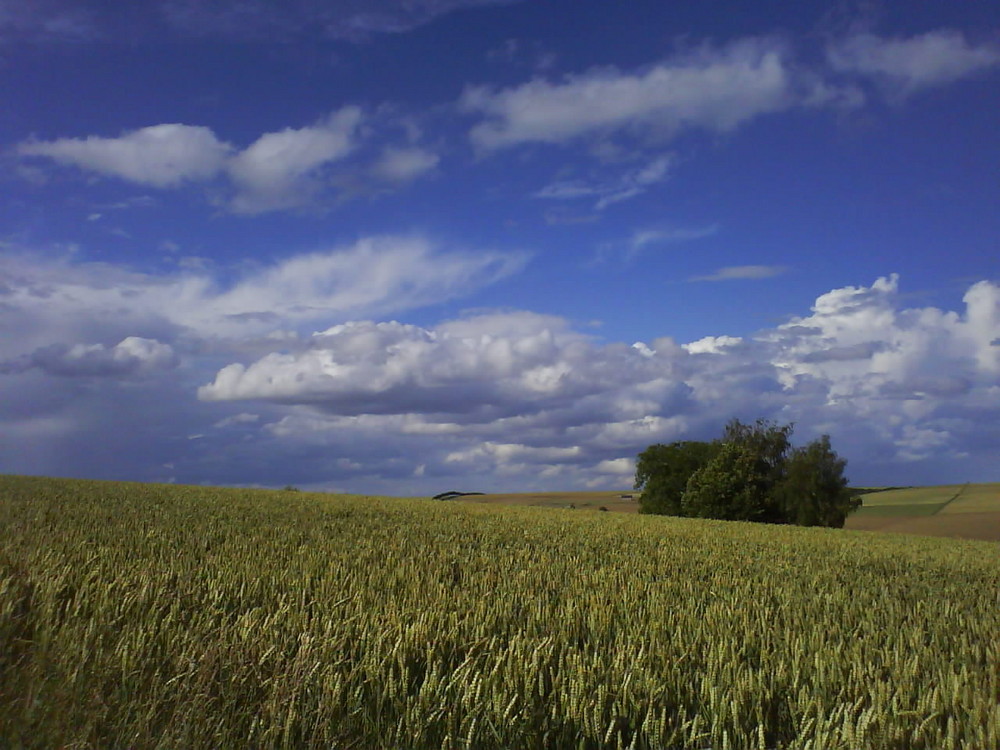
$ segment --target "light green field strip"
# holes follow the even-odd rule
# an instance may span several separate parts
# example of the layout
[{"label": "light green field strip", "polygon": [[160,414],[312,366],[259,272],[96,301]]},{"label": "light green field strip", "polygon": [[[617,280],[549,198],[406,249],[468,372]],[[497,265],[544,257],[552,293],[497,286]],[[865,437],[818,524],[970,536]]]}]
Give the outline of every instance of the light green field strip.
[{"label": "light green field strip", "polygon": [[963,489],[964,485],[948,485],[891,490],[863,495],[864,507],[874,507],[898,505],[919,505],[923,504],[942,505],[947,502]]},{"label": "light green field strip", "polygon": [[939,511],[944,514],[1000,511],[1000,483],[970,485],[952,502],[948,504]]},{"label": "light green field strip", "polygon": [[921,503],[917,504],[890,504],[875,506],[864,506],[855,513],[861,517],[912,517],[933,516],[945,507],[945,503]]}]

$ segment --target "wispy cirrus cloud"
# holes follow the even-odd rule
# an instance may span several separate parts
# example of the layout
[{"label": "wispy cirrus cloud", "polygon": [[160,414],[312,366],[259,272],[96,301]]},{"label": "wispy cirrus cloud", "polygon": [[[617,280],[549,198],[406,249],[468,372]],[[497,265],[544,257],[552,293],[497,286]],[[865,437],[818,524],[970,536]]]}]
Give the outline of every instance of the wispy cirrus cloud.
[{"label": "wispy cirrus cloud", "polygon": [[687,280],[691,282],[713,282],[737,280],[757,280],[771,278],[785,273],[789,270],[787,266],[779,265],[743,265],[723,267],[710,274],[693,276]]},{"label": "wispy cirrus cloud", "polygon": [[669,176],[670,169],[675,160],[673,154],[661,154],[645,160],[639,165],[600,179],[584,179],[558,180],[547,185],[535,193],[531,197],[549,200],[558,200],[597,199],[593,208],[597,211],[601,211],[613,204],[622,202],[641,195],[653,186],[666,180]]},{"label": "wispy cirrus cloud", "polygon": [[707,226],[686,228],[680,227],[636,230],[629,241],[629,252],[634,255],[639,253],[648,247],[658,245],[668,245],[692,241],[705,238],[717,234],[720,228],[718,224],[712,224]]},{"label": "wispy cirrus cloud", "polygon": [[522,270],[529,258],[525,253],[446,247],[423,237],[382,235],[318,251],[294,254],[276,263],[257,266],[228,279],[199,267],[166,274],[148,274],[105,263],[82,263],[67,259],[40,261],[37,257],[11,250],[0,261],[4,312],[0,327],[8,345],[0,347],[0,356],[9,359],[54,343],[90,344],[99,330],[106,345],[131,335],[163,340],[183,335],[199,338],[254,337],[368,315],[389,314],[463,296]]},{"label": "wispy cirrus cloud", "polygon": [[[845,36],[827,45],[825,64],[803,63],[789,42],[776,37],[744,38],[719,47],[707,44],[631,72],[611,67],[596,68],[555,80],[541,77],[510,87],[468,86],[459,101],[460,110],[479,118],[468,133],[473,147],[487,153],[526,144],[568,144],[587,140],[598,143],[609,134],[631,139],[638,153],[692,129],[727,134],[755,118],[797,108],[857,108],[865,102],[864,85],[874,80],[887,98],[898,99],[920,89],[947,84],[1000,66],[1000,47],[994,42],[970,43],[961,32],[945,29],[905,38],[887,38],[868,33]],[[577,180],[554,182],[536,196],[567,199],[600,194],[603,205],[633,194],[629,189],[617,191]]]},{"label": "wispy cirrus cloud", "polygon": [[512,3],[518,0],[157,0],[133,4],[110,4],[96,0],[0,0],[0,42],[7,40],[49,43],[79,43],[106,40],[135,41],[166,36],[184,39],[209,38],[239,42],[252,41],[285,42],[295,39],[333,39],[363,42],[379,35],[405,33],[459,9]]},{"label": "wispy cirrus cloud", "polygon": [[162,16],[173,30],[191,36],[215,36],[234,39],[287,39],[297,37],[322,37],[360,42],[380,34],[404,33],[458,9],[513,3],[518,0],[210,0],[161,0],[159,5]]},{"label": "wispy cirrus cloud", "polygon": [[518,86],[501,89],[482,86],[466,88],[459,105],[465,112],[482,116],[468,136],[478,149],[491,151],[530,142],[559,143],[610,132],[625,131],[648,138],[666,139],[690,127],[725,133],[756,117],[791,108],[816,99],[818,84],[813,78],[799,75],[786,45],[774,38],[742,39],[721,48],[707,46],[660,62],[640,71],[626,72],[613,68],[595,69],[554,82],[539,78]]}]

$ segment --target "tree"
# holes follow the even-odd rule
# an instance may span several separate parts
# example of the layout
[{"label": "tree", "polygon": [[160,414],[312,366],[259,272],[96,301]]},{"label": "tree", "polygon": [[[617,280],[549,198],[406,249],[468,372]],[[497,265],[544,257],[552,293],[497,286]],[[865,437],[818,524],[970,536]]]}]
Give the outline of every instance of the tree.
[{"label": "tree", "polygon": [[722,438],[711,443],[687,442],[651,446],[640,454],[637,463],[636,488],[643,490],[640,512],[718,519],[842,527],[848,514],[860,507],[860,500],[851,497],[844,474],[846,462],[834,452],[826,435],[802,448],[793,449],[790,442],[793,426],[761,420],[749,425],[733,419],[726,427]]},{"label": "tree", "polygon": [[846,460],[840,458],[831,446],[829,435],[825,435],[802,448],[795,449],[788,459],[785,479],[780,488],[780,496],[789,522],[805,526],[822,526],[842,528],[848,515],[859,508],[863,501],[858,497],[854,497],[848,488],[848,481],[844,475]]},{"label": "tree", "polygon": [[784,481],[786,457],[790,448],[789,437],[792,431],[792,425],[779,426],[761,419],[753,425],[746,425],[734,419],[727,426],[718,452],[713,459],[691,476],[682,498],[682,514],[696,517],[774,523],[787,523],[776,489]]},{"label": "tree", "polygon": [[690,477],[713,457],[718,450],[718,443],[691,441],[680,441],[668,445],[658,444],[649,447],[637,456],[635,489],[642,491],[639,512],[651,514],[682,515],[681,499]]}]

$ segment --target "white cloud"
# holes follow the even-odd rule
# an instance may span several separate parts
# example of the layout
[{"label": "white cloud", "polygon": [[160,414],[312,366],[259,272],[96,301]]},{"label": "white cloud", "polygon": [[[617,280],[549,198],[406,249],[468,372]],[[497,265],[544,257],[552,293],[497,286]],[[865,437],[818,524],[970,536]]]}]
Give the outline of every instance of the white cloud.
[{"label": "white cloud", "polygon": [[[527,312],[484,313],[427,326],[356,319],[463,294],[519,268],[522,261],[450,252],[423,240],[377,238],[257,269],[225,285],[203,271],[155,278],[107,264],[41,260],[6,251],[0,258],[4,315],[0,316],[0,358],[5,398],[0,401],[0,470],[84,471],[88,461],[119,475],[144,476],[172,461],[179,482],[331,483],[354,490],[414,493],[470,482],[481,490],[627,486],[624,461],[652,443],[713,437],[732,416],[794,422],[803,441],[826,431],[850,462],[849,476],[899,483],[987,477],[1000,447],[1000,287],[986,280],[969,286],[961,310],[905,306],[894,276],[821,294],[808,313],[749,337],[711,336],[681,345],[667,337],[629,345],[599,340],[558,317]],[[325,460],[330,454],[346,460],[342,467]],[[196,445],[212,439],[210,454]],[[210,436],[200,441],[181,440],[188,435]]]},{"label": "white cloud", "polygon": [[372,169],[374,176],[390,183],[402,183],[409,182],[434,169],[441,159],[435,154],[422,148],[414,147],[403,148],[393,147],[386,147],[383,151],[381,156]]},{"label": "white cloud", "polygon": [[710,282],[736,280],[755,280],[769,278],[783,274],[789,269],[785,266],[775,265],[746,265],[744,266],[731,266],[721,268],[711,274],[691,277],[688,281],[699,282]]},{"label": "white cloud", "polygon": [[570,332],[562,319],[525,313],[481,316],[445,323],[432,330],[396,323],[353,322],[314,334],[312,348],[302,353],[268,356],[248,367],[235,363],[219,372],[214,382],[199,390],[200,397],[210,400],[259,398],[322,404],[326,408],[347,413],[463,412],[487,408],[494,411],[530,409],[530,402],[545,402],[557,393],[562,398],[583,396],[589,386],[584,376],[589,348],[583,336]]},{"label": "white cloud", "polygon": [[425,328],[397,323],[354,322],[314,334],[308,348],[223,368],[198,393],[207,401],[254,400],[293,409],[279,423],[283,441],[325,441],[343,433],[405,443],[415,462],[405,472],[411,480],[417,464],[424,466],[424,479],[455,475],[533,486],[585,486],[605,475],[627,476],[627,458],[653,442],[712,436],[732,415],[747,419],[763,416],[797,423],[803,439],[830,431],[838,449],[869,474],[949,456],[956,461],[979,456],[984,467],[983,429],[1000,415],[996,340],[1000,334],[1000,288],[986,281],[970,287],[964,313],[900,306],[893,276],[866,287],[847,287],[819,296],[811,314],[748,338],[718,335],[680,346],[668,339],[633,345],[605,344],[573,330],[565,320],[523,312],[474,316]]},{"label": "white cloud", "polygon": [[629,478],[635,475],[635,463],[634,459],[626,457],[612,459],[607,459],[599,462],[595,468],[598,472],[603,473],[619,475]]},{"label": "white cloud", "polygon": [[485,458],[494,465],[505,466],[515,464],[519,467],[527,463],[557,463],[563,461],[571,461],[580,457],[582,452],[578,446],[566,447],[534,447],[520,444],[500,443],[487,441],[469,449],[449,453],[444,459],[446,463],[476,463]]},{"label": "white cloud", "polygon": [[250,413],[242,412],[218,421],[212,426],[220,429],[236,425],[256,424],[260,419],[260,415]]},{"label": "white cloud", "polygon": [[420,237],[367,237],[353,244],[292,256],[274,264],[252,270],[225,285],[202,267],[162,276],[151,276],[108,264],[47,261],[13,253],[0,257],[0,278],[6,278],[5,315],[0,318],[0,356],[15,356],[52,342],[53,331],[60,332],[55,341],[75,342],[133,335],[140,327],[148,338],[161,338],[183,331],[197,338],[252,338],[306,325],[322,325],[363,315],[385,314],[453,299],[519,271],[526,263],[526,255],[478,250],[450,250]]},{"label": "white cloud", "polygon": [[787,109],[803,101],[815,83],[803,92],[782,44],[772,39],[744,39],[717,50],[706,46],[697,51],[658,63],[645,70],[629,73],[613,68],[596,69],[555,82],[540,79],[512,88],[468,87],[459,103],[466,112],[479,114],[486,118],[474,126],[469,135],[478,148],[492,150],[529,142],[563,143],[583,136],[621,130],[629,130],[666,138],[685,128],[703,128],[720,132],[730,131],[742,123],[760,115]]},{"label": "white cloud", "polygon": [[231,202],[231,209],[238,213],[252,213],[296,207],[307,203],[320,185],[316,182],[317,172],[322,166],[343,159],[355,148],[356,132],[362,120],[362,113],[358,107],[348,106],[336,112],[320,123],[314,126],[264,134],[228,162],[227,169],[237,191]]},{"label": "white cloud", "polygon": [[[401,147],[384,144],[377,158],[366,154],[360,161],[375,159],[368,166],[349,161],[371,134],[365,132],[366,117],[358,106],[345,106],[311,126],[265,133],[241,151],[219,139],[208,127],[175,124],[156,125],[128,132],[114,138],[93,136],[49,141],[29,140],[18,145],[15,152],[22,158],[43,158],[87,171],[161,189],[178,188],[188,183],[209,187],[214,201],[236,214],[251,214],[308,207],[329,199],[339,189],[343,197],[366,192],[355,184],[375,180],[381,188],[402,186],[433,170],[440,157],[416,145]],[[130,200],[126,205],[149,205],[151,197]],[[127,207],[122,203],[111,208]]]},{"label": "white cloud", "polygon": [[897,399],[916,401],[969,394],[975,389],[975,383],[1000,372],[1000,348],[990,345],[1000,328],[1000,288],[986,281],[972,285],[965,295],[966,315],[930,308],[898,310],[896,275],[878,280],[870,287],[846,287],[818,297],[811,316],[796,318],[776,330],[769,338],[780,348],[773,358],[787,388],[805,378],[829,381],[828,400]]},{"label": "white cloud", "polygon": [[742,344],[744,340],[740,337],[736,337],[725,335],[720,336],[708,336],[692,342],[683,345],[684,349],[693,354],[722,354],[728,349]]},{"label": "white cloud", "polygon": [[827,51],[828,61],[834,70],[877,77],[894,88],[898,94],[905,95],[920,89],[952,82],[1000,64],[1000,46],[992,42],[976,46],[969,43],[961,32],[950,30],[939,30],[904,39],[879,37],[872,34],[857,34],[830,46]]},{"label": "white cloud", "polygon": [[711,236],[717,233],[719,229],[717,223],[706,227],[658,229],[645,229],[634,232],[629,244],[630,254],[637,254],[646,248],[653,245],[683,243]]},{"label": "white cloud", "polygon": [[47,157],[61,164],[68,165],[141,184],[161,188],[176,187],[185,182],[210,180],[223,168],[232,151],[232,146],[218,140],[210,128],[177,124],[163,124],[148,127],[126,133],[117,138],[88,137],[80,139],[68,138],[51,141],[28,141],[19,145],[16,151],[23,156]]},{"label": "white cloud", "polygon": [[[262,427],[250,429],[250,417],[224,403],[208,404],[196,400],[196,387],[233,358],[256,358],[267,352],[300,350],[304,345],[300,333],[365,314],[384,314],[464,296],[523,267],[525,256],[449,249],[418,238],[377,237],[311,254],[300,255],[226,280],[202,270],[154,276],[111,264],[79,262],[72,250],[61,257],[45,257],[5,243],[0,262],[0,471],[154,480],[162,477],[162,463],[175,463],[178,481],[218,483],[305,484],[329,479],[330,463],[319,471],[307,469],[285,438],[265,427],[281,419],[281,408],[264,404],[254,410]],[[338,455],[360,460],[372,445],[356,442],[354,434]],[[396,476],[396,464],[384,467],[387,476]],[[209,436],[201,440],[186,440],[191,435]]]}]

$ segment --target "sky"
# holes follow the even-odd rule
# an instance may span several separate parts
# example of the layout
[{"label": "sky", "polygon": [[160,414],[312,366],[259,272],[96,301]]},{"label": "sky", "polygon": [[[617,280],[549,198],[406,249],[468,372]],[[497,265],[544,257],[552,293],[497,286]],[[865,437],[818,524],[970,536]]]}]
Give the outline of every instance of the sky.
[{"label": "sky", "polygon": [[713,439],[732,418],[794,423],[797,445],[828,433],[855,486],[1000,481],[1000,9],[988,2],[854,0],[841,2],[510,0],[0,0],[0,473],[412,495],[459,491],[599,490],[631,487],[636,455],[651,443]]}]

